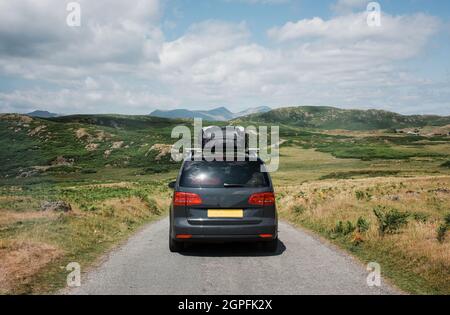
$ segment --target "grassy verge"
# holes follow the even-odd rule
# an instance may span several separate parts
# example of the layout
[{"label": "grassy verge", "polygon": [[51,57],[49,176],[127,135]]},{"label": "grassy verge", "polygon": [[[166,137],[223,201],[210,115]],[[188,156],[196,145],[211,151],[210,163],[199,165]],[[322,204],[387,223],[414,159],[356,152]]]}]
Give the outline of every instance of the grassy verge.
[{"label": "grassy verge", "polygon": [[[170,192],[166,188],[165,182],[134,183],[127,182],[105,184],[64,186],[49,185],[45,186],[39,185],[20,187],[6,187],[1,190],[0,197],[0,294],[35,294],[55,292],[65,286],[67,274],[65,267],[69,262],[78,262],[84,271],[100,256],[117,244],[124,240],[144,224],[163,216],[168,208]],[[60,200],[70,204],[73,210],[66,212],[60,212],[52,210],[41,211],[42,201],[55,201]]]},{"label": "grassy verge", "polygon": [[[377,262],[381,264],[383,275],[390,279],[399,287],[407,292],[418,294],[450,294],[450,242],[448,233],[444,240],[438,241],[437,230],[443,224],[444,218],[450,211],[450,176],[429,177],[401,178],[387,177],[332,181],[314,181],[297,186],[279,186],[278,193],[281,217],[293,223],[307,228],[321,235],[360,258],[364,262]],[[380,220],[375,213],[375,208],[388,214],[388,219]],[[380,225],[384,227],[383,234],[380,230]]]}]

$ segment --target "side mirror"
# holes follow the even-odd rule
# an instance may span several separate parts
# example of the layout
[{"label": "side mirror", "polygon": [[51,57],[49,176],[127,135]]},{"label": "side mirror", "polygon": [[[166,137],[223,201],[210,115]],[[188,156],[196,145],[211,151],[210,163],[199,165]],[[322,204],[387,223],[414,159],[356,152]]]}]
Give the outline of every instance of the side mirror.
[{"label": "side mirror", "polygon": [[169,183],[168,186],[170,189],[175,189],[176,181],[173,181]]}]

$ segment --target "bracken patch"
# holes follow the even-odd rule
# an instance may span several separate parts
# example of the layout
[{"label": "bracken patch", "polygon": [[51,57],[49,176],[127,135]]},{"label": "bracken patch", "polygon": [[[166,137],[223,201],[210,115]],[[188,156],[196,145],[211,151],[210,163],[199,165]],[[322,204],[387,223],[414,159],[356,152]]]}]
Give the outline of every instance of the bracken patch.
[{"label": "bracken patch", "polygon": [[13,292],[17,286],[27,284],[36,273],[48,264],[62,255],[62,250],[48,244],[16,241],[12,242],[6,241],[0,241],[0,293]]}]

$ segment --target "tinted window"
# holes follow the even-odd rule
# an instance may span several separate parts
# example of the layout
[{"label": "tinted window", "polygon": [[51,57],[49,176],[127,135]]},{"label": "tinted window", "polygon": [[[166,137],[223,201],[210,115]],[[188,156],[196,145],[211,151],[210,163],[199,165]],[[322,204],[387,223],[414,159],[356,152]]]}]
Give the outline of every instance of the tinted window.
[{"label": "tinted window", "polygon": [[221,188],[229,186],[244,187],[269,187],[269,181],[267,173],[261,171],[261,162],[257,161],[251,162],[247,161],[243,162],[220,162],[216,161],[212,162],[202,161],[188,161],[185,164],[180,181],[180,186],[192,188]]}]

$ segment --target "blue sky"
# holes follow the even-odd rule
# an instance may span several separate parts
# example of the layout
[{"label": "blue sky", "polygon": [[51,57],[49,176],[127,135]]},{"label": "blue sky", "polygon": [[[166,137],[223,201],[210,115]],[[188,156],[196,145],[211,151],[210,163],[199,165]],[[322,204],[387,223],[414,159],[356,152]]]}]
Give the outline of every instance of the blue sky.
[{"label": "blue sky", "polygon": [[[268,38],[265,36],[266,30],[276,25],[281,25],[289,21],[296,21],[301,19],[312,18],[317,16],[327,19],[335,15],[331,7],[337,2],[333,0],[289,0],[272,3],[268,3],[255,1],[255,2],[243,0],[169,0],[166,5],[167,10],[164,13],[164,19],[176,23],[175,29],[166,28],[167,34],[169,38],[174,39],[183,35],[185,29],[191,24],[204,20],[211,19],[224,20],[232,22],[246,21],[254,32],[256,38],[264,42]],[[450,1],[428,0],[389,0],[387,1],[379,1],[383,10],[395,14],[408,14],[421,12],[436,16],[439,16],[448,21],[450,17]]]},{"label": "blue sky", "polygon": [[450,2],[438,0],[391,0],[379,1],[382,11],[380,27],[372,28],[367,25],[367,0],[131,0],[126,2],[118,0],[79,1],[81,8],[81,27],[69,27],[66,22],[67,13],[65,6],[69,1],[51,0],[4,0],[0,14],[0,112],[27,112],[38,108],[60,113],[105,113],[146,114],[155,109],[189,108],[198,109],[226,106],[231,110],[237,111],[256,106],[330,105],[345,108],[377,108],[408,114],[450,114]]},{"label": "blue sky", "polygon": [[[282,25],[288,21],[294,21],[313,18],[317,16],[328,19],[336,15],[332,8],[337,2],[333,0],[286,0],[273,3],[255,2],[248,0],[220,0],[216,1],[206,0],[171,0],[166,3],[167,9],[164,14],[165,25],[164,30],[167,38],[173,40],[181,36],[190,25],[208,19],[222,20],[237,23],[244,21],[247,23],[255,41],[264,45],[270,45],[267,35],[267,30],[276,25]],[[416,68],[423,74],[431,77],[435,75],[445,76],[450,69],[450,1],[430,0],[390,0],[378,2],[382,5],[382,10],[393,14],[404,15],[418,13],[423,13],[438,17],[447,23],[447,30],[434,37],[432,43],[436,49],[431,49],[425,54],[416,59],[411,61],[411,66]]]}]

